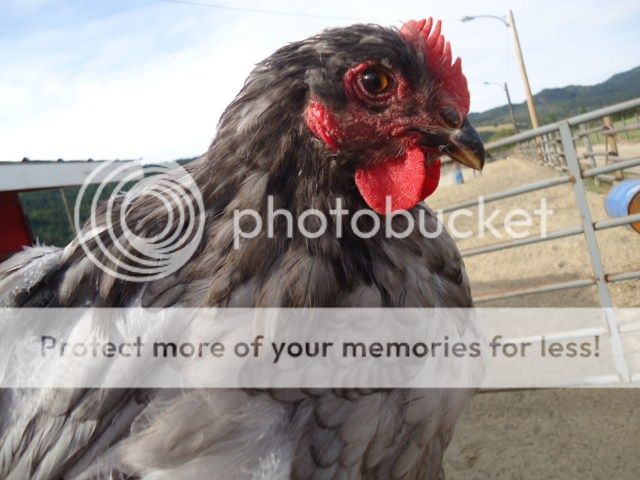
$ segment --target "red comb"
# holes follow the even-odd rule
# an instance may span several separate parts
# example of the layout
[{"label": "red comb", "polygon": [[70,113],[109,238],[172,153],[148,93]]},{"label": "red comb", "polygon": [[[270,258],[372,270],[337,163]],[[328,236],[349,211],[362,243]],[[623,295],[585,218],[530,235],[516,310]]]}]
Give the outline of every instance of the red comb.
[{"label": "red comb", "polygon": [[466,78],[462,72],[461,61],[459,57],[452,64],[452,56],[450,43],[446,41],[441,32],[441,20],[436,21],[435,26],[431,17],[426,20],[412,20],[405,23],[400,30],[401,35],[416,48],[423,51],[430,74],[436,79],[438,84],[452,97],[461,116],[465,118],[469,110],[470,100],[467,82]]}]

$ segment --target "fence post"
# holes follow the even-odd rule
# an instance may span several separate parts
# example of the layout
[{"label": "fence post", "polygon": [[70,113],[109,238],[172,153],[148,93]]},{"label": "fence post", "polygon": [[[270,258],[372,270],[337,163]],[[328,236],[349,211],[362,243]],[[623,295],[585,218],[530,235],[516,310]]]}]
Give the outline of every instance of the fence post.
[{"label": "fence post", "polygon": [[[626,128],[627,126],[626,117],[624,114],[621,116],[623,128],[627,129]],[[629,139],[630,141],[629,132],[629,131],[625,131],[625,136],[628,142]]]},{"label": "fence post", "polygon": [[536,162],[535,150],[531,140],[527,140],[525,146],[526,144],[527,153],[528,157],[527,159],[533,162]]},{"label": "fence post", "polygon": [[557,164],[557,159],[555,155],[554,148],[554,138],[552,133],[550,133],[545,136],[547,143],[547,149],[549,158],[550,166],[556,168]]},{"label": "fence post", "polygon": [[[614,129],[614,124],[611,116],[605,116],[603,119],[603,127],[605,138],[605,144],[606,164],[610,163],[610,157],[615,157],[611,159],[611,163],[615,163],[618,159],[619,154],[616,137],[615,133],[610,133],[607,131]],[[624,180],[624,172],[620,170],[616,172],[616,180]]]},{"label": "fence post", "polygon": [[554,134],[552,137],[553,141],[554,154],[556,158],[556,162],[558,167],[560,171],[566,171],[565,163],[563,153],[561,146],[561,141],[559,137]]},{"label": "fence post", "polygon": [[548,134],[545,134],[541,136],[542,148],[542,162],[544,165],[551,166],[551,162],[549,153],[548,140]]},{"label": "fence post", "polygon": [[618,372],[623,380],[628,382],[630,378],[624,355],[617,324],[613,310],[613,305],[606,280],[602,259],[599,249],[595,230],[589,206],[578,158],[569,123],[563,120],[558,125],[567,164],[572,180],[575,198],[580,211],[581,220],[596,282],[596,286],[601,307],[605,309],[605,314],[610,333],[613,359]]},{"label": "fence post", "polygon": [[[590,160],[591,166],[594,169],[597,165],[595,155],[593,155],[593,150],[589,132],[585,124],[581,124],[579,128],[581,133],[583,136],[586,153],[587,158]],[[595,186],[598,186],[600,182],[598,176],[596,176],[593,178]]]}]

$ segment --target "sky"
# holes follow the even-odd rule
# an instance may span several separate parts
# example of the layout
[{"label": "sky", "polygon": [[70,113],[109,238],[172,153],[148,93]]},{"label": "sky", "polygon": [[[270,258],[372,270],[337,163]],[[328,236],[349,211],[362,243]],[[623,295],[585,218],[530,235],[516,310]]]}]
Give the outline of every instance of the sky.
[{"label": "sky", "polygon": [[471,92],[471,111],[480,111],[506,103],[502,89],[482,82],[508,82],[514,103],[525,100],[509,30],[496,19],[479,19],[462,24],[463,15],[503,15],[510,9],[514,11],[533,93],[545,88],[577,84],[586,85],[601,82],[616,73],[640,65],[640,4],[637,0],[475,1],[326,0],[322,2],[301,0],[192,0],[218,7],[197,5],[179,0],[116,0],[104,1],[0,0],[0,161],[31,159],[130,159],[165,160],[197,156],[206,150],[215,134],[217,121],[225,106],[234,98],[253,65],[286,43],[305,38],[325,28],[367,22],[398,26],[406,19],[430,17],[443,19],[443,32],[452,45],[454,55],[461,57]]}]

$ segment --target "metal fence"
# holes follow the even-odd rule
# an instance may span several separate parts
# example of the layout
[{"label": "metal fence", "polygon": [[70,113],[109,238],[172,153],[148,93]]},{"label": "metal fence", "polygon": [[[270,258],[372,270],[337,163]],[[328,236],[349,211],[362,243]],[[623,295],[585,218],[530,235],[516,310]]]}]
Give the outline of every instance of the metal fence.
[{"label": "metal fence", "polygon": [[[640,131],[638,113],[640,106],[639,98],[583,114],[487,144],[484,148],[494,157],[511,154],[555,168],[562,175],[483,196],[484,204],[564,184],[571,184],[582,222],[574,226],[549,232],[544,235],[536,235],[469,249],[462,252],[463,258],[576,235],[583,235],[589,253],[593,275],[561,282],[551,283],[481,295],[474,299],[477,304],[495,300],[591,286],[595,285],[600,305],[607,310],[607,325],[594,334],[609,334],[617,374],[600,377],[585,378],[580,384],[616,384],[622,382],[640,382],[640,372],[634,374],[629,371],[621,341],[621,335],[640,333],[640,324],[619,326],[612,309],[613,304],[608,284],[640,278],[640,269],[614,273],[605,271],[596,233],[601,230],[623,226],[640,221],[640,214],[594,222],[588,203],[584,180],[590,178],[608,182],[622,176],[621,172],[640,165],[640,156],[620,157],[611,140],[617,135],[628,135]],[[450,205],[444,209],[444,213],[479,205],[480,197]],[[584,332],[570,331],[559,337],[570,339],[593,336],[595,331]],[[593,145],[599,140],[605,140],[605,151],[594,150]],[[577,142],[581,142],[584,153],[578,154]],[[619,172],[617,177],[611,176],[615,172]]]}]

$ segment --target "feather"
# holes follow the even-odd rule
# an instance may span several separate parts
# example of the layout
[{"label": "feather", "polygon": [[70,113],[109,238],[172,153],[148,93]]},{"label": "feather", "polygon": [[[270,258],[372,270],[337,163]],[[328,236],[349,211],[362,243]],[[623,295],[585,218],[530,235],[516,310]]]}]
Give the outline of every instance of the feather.
[{"label": "feather", "polygon": [[[435,96],[439,85],[458,96],[462,110],[469,98],[459,58],[452,63],[451,47],[441,34],[441,22],[408,22],[401,31],[368,24],[329,30],[308,39],[287,45],[256,66],[238,95],[222,115],[217,134],[207,153],[185,167],[203,193],[205,234],[193,256],[180,270],[165,278],[144,282],[130,282],[102,272],[79,246],[80,237],[97,259],[115,253],[125,227],[116,219],[111,237],[104,227],[89,231],[88,225],[65,250],[39,246],[18,254],[0,266],[0,305],[15,307],[39,306],[150,307],[468,307],[472,305],[468,281],[459,252],[446,232],[431,239],[415,230],[405,238],[386,238],[382,232],[365,239],[355,234],[348,218],[336,219],[328,213],[339,197],[351,212],[367,208],[353,181],[356,167],[364,161],[361,148],[398,152],[402,147],[382,145],[369,126],[337,141],[338,122],[353,118],[350,101],[342,80],[346,71],[367,61],[377,61],[386,68],[403,72],[407,84],[403,94],[418,89]],[[471,392],[464,390],[344,390],[300,389],[278,390],[21,390],[0,392],[0,478],[93,478],[340,479],[442,479],[442,458],[455,422]],[[234,247],[238,210],[254,209],[266,220],[269,196],[275,208],[289,210],[294,217],[311,207],[331,218],[326,233],[310,239],[278,218],[271,233],[243,238]],[[141,195],[129,206],[127,222],[140,234],[153,235],[172,218],[167,210]],[[431,233],[439,226],[436,216],[423,204],[409,211],[414,221]],[[324,115],[304,118],[311,101],[323,105]],[[97,222],[106,224],[106,210],[101,206],[96,213]],[[113,218],[118,218],[123,198],[114,200]],[[327,148],[323,136],[335,141],[337,149]]]}]

